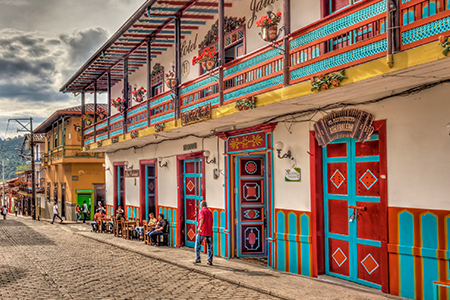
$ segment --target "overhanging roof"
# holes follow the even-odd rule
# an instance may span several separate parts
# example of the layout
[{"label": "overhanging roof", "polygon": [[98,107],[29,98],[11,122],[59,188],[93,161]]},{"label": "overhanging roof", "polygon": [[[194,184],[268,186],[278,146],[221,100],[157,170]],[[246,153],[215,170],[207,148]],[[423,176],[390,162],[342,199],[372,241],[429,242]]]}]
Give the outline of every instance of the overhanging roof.
[{"label": "overhanging roof", "polygon": [[[60,92],[71,92],[94,91],[94,83],[97,82],[97,91],[102,92],[107,91],[107,73],[111,72],[111,82],[112,86],[119,82],[123,79],[123,58],[128,56],[128,63],[129,75],[147,63],[147,43],[151,40],[151,58],[155,59],[169,48],[174,46],[175,30],[173,22],[174,15],[181,19],[181,38],[192,33],[192,30],[197,30],[199,26],[206,24],[206,20],[212,20],[218,12],[218,0],[172,0],[168,1],[156,0],[147,0],[128,20],[61,88]],[[225,0],[225,7],[232,7],[232,0]]]}]

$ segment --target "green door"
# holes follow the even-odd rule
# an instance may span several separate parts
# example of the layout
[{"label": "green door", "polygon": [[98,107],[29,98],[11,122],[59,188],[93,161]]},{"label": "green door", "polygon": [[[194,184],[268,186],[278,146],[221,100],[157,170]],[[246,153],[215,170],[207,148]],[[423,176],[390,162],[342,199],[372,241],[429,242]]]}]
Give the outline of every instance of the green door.
[{"label": "green door", "polygon": [[83,202],[86,201],[87,207],[90,212],[89,220],[93,220],[93,216],[92,201],[92,194],[77,194],[77,203],[80,207],[81,211],[82,209]]}]

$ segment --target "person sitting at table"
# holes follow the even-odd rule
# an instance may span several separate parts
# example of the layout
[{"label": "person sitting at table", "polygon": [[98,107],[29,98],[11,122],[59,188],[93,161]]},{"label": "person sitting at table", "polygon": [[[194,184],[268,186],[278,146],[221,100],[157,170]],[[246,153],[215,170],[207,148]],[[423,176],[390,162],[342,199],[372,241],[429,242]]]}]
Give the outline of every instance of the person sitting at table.
[{"label": "person sitting at table", "polygon": [[153,245],[157,245],[157,240],[156,240],[158,236],[163,234],[166,232],[167,232],[168,223],[164,218],[164,214],[159,214],[158,217],[158,222],[157,222],[155,230],[152,231],[147,234],[153,243]]},{"label": "person sitting at table", "polygon": [[[124,220],[124,211],[121,206],[118,206],[118,209],[116,211],[116,221],[120,221]],[[121,232],[122,234],[122,225],[120,224],[117,229],[117,233]],[[109,221],[111,222],[111,227],[113,227],[113,221]]]},{"label": "person sitting at table", "polygon": [[[154,213],[150,213],[149,216],[149,218],[147,223],[150,225],[154,225],[157,221],[155,217]],[[143,237],[144,233],[144,227],[139,227],[141,226],[137,227],[136,226],[136,230],[140,237]]]},{"label": "person sitting at table", "polygon": [[102,214],[100,212],[96,212],[94,216],[94,222],[91,222],[90,224],[92,227],[92,231],[94,232],[98,231],[98,223],[99,225],[101,221],[100,219],[102,218]]}]

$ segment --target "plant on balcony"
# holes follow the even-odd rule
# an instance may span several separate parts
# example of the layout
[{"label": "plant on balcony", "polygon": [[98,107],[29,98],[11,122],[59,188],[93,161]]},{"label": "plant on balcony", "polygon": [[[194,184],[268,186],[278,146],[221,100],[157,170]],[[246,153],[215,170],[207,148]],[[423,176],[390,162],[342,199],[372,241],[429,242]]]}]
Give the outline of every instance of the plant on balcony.
[{"label": "plant on balcony", "polygon": [[444,56],[447,56],[450,51],[450,41],[448,37],[442,35],[440,36],[439,37],[439,44],[445,49],[442,52]]},{"label": "plant on balcony", "polygon": [[169,70],[165,75],[166,84],[169,89],[174,89],[177,83],[177,79],[175,77],[175,73],[173,71]]},{"label": "plant on balcony", "polygon": [[102,141],[98,141],[97,143],[97,147],[101,147],[102,145]]},{"label": "plant on balcony", "polygon": [[74,124],[73,124],[75,131],[80,132],[81,130],[81,125],[78,123]]},{"label": "plant on balcony", "polygon": [[312,86],[311,91],[313,91],[318,90],[316,91],[326,90],[332,87],[336,87],[340,86],[340,82],[348,77],[345,76],[345,70],[342,70],[342,71],[338,73],[328,74],[320,74],[316,77],[311,78],[311,84]]},{"label": "plant on balcony", "polygon": [[90,150],[90,145],[86,145],[88,146],[85,146],[85,150]]},{"label": "plant on balcony", "polygon": [[99,119],[102,120],[106,117],[107,113],[106,111],[99,107],[99,109],[98,107],[96,113]]},{"label": "plant on balcony", "polygon": [[137,138],[139,134],[138,133],[137,131],[132,131],[134,132],[130,132],[132,133],[130,134],[132,139],[133,139]]},{"label": "plant on balcony", "polygon": [[165,125],[166,124],[162,123],[155,126],[155,132],[160,132],[164,130],[165,126]]},{"label": "plant on balcony", "polygon": [[111,99],[111,105],[117,109],[121,112],[123,112],[125,108],[125,104],[126,100],[122,98],[118,97],[117,99]]},{"label": "plant on balcony", "polygon": [[90,126],[92,123],[92,119],[90,115],[86,114],[84,115],[83,115],[81,119],[84,121],[87,126]]},{"label": "plant on balcony", "polygon": [[157,74],[164,71],[164,67],[162,67],[160,63],[156,63],[153,67],[152,73],[151,74],[153,78],[156,74]]},{"label": "plant on balcony", "polygon": [[133,98],[136,102],[140,102],[139,103],[143,101],[145,94],[147,91],[143,88],[145,87],[141,87],[138,89],[136,89],[132,92]]},{"label": "plant on balcony", "polygon": [[215,48],[211,48],[207,47],[203,51],[198,57],[194,55],[192,63],[193,65],[197,64],[201,64],[201,65],[205,72],[210,71],[215,68],[217,50],[216,52]]},{"label": "plant on balcony", "polygon": [[246,110],[256,108],[256,96],[250,96],[245,99],[239,100],[236,102],[235,109],[236,107],[239,111]]},{"label": "plant on balcony", "polygon": [[118,137],[114,137],[113,139],[112,137],[112,142],[113,144],[118,142],[119,141]]},{"label": "plant on balcony", "polygon": [[[225,35],[231,32],[245,24],[246,19],[244,18],[229,17],[225,16],[224,21],[224,33]],[[199,44],[199,49],[202,49],[209,45],[210,45],[214,43],[218,40],[218,20],[216,20],[216,21],[211,27],[211,28],[205,36],[203,41]]]},{"label": "plant on balcony", "polygon": [[278,35],[278,25],[280,22],[282,14],[281,12],[275,13],[277,14],[270,13],[270,17],[269,15],[263,15],[260,19],[260,20],[256,22],[257,27],[261,27],[262,32],[262,37],[264,41],[272,41],[276,39]]}]

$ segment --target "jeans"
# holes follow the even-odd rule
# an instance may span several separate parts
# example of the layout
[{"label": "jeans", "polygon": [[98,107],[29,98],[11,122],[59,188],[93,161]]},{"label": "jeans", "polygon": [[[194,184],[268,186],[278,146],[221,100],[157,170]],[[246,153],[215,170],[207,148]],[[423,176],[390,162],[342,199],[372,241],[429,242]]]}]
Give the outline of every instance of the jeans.
[{"label": "jeans", "polygon": [[77,218],[76,216],[76,221],[79,221],[81,219],[81,215],[78,211],[76,214]]},{"label": "jeans", "polygon": [[94,221],[95,222],[91,222],[90,224],[91,226],[93,231],[96,231],[98,227],[98,223]]},{"label": "jeans", "polygon": [[114,225],[114,222],[112,221],[108,221],[108,231],[111,231]]},{"label": "jeans", "polygon": [[53,221],[51,222],[53,225],[54,222],[56,217],[58,217],[61,221],[62,222],[63,221],[61,217],[60,218],[59,214],[54,214],[53,217]]},{"label": "jeans", "polygon": [[83,212],[83,222],[84,224],[87,218],[87,212]]},{"label": "jeans", "polygon": [[154,230],[152,231],[147,234],[150,239],[151,239],[153,243],[156,243],[157,241],[156,239],[158,235],[162,235],[163,233],[163,231],[158,231]]},{"label": "jeans", "polygon": [[201,244],[202,243],[204,239],[206,239],[208,250],[208,261],[211,262],[212,262],[213,258],[213,241],[212,236],[204,236],[197,234],[195,245],[196,259],[196,261],[200,261],[201,260],[200,256],[200,252]]},{"label": "jeans", "polygon": [[136,230],[139,235],[142,236],[144,235],[144,232],[143,227],[136,227]]}]

